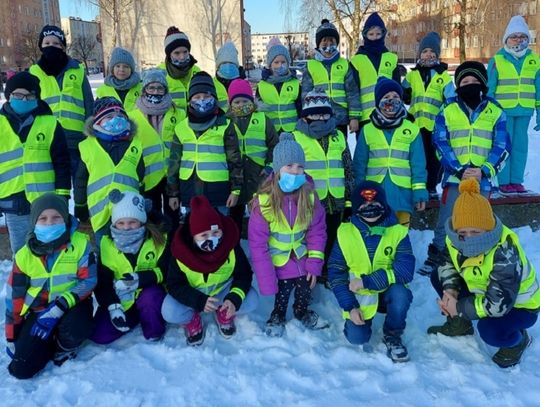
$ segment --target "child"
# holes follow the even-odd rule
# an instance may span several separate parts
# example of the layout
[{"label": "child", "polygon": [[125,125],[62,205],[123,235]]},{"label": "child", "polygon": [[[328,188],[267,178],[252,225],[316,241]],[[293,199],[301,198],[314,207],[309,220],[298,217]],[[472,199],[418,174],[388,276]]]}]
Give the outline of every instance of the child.
[{"label": "child", "polygon": [[196,64],[197,60],[190,54],[191,44],[186,34],[180,31],[177,27],[172,26],[168,28],[164,43],[166,58],[164,62],[158,67],[167,72],[168,89],[176,106],[181,109],[186,110],[188,102],[187,96],[190,82],[193,75],[201,70]]},{"label": "child", "polygon": [[267,67],[262,70],[262,80],[258,82],[256,95],[259,103],[259,110],[264,112],[272,121],[278,135],[284,131],[289,132],[293,131],[301,111],[302,104],[300,80],[298,80],[294,71],[290,69],[291,63],[291,58],[288,49],[282,45],[277,37],[275,37],[269,41],[267,48]]},{"label": "child", "polygon": [[500,368],[508,368],[519,363],[524,351],[533,342],[526,330],[536,323],[540,306],[540,295],[539,282],[534,267],[526,256],[517,236],[512,230],[502,224],[499,218],[494,215],[488,200],[480,194],[480,185],[475,177],[462,180],[459,186],[460,195],[455,202],[451,218],[447,219],[445,226],[447,234],[446,245],[449,252],[442,266],[438,268],[438,273],[432,273],[431,281],[440,298],[439,305],[442,313],[447,316],[447,321],[441,326],[433,326],[428,329],[429,334],[440,333],[447,336],[474,335],[472,320],[478,320],[477,328],[483,341],[489,345],[500,348],[491,358]]},{"label": "child", "polygon": [[226,41],[217,52],[215,61],[216,67],[216,75],[214,79],[219,107],[224,110],[228,110],[228,97],[227,92],[232,81],[239,78],[245,78],[244,71],[240,69],[237,49],[232,41]]},{"label": "child", "polygon": [[30,67],[29,72],[40,80],[41,99],[47,103],[58,120],[64,131],[70,157],[71,175],[74,179],[80,161],[80,156],[78,145],[84,138],[85,120],[91,116],[93,111],[93,97],[92,90],[86,75],[84,65],[66,55],[66,41],[64,32],[58,27],[50,25],[45,25],[40,32],[38,44],[42,54],[38,62]]},{"label": "child", "polygon": [[480,183],[481,194],[488,198],[492,187],[492,181],[504,165],[510,150],[510,142],[506,127],[506,115],[495,100],[487,96],[487,72],[483,64],[475,61],[467,61],[458,66],[455,72],[456,96],[447,100],[436,118],[433,139],[443,170],[442,185],[443,189],[437,222],[432,243],[428,246],[428,256],[424,264],[419,270],[419,274],[430,275],[437,268],[444,255],[445,245],[445,224],[450,215],[455,201],[458,195],[458,185],[460,181],[469,178],[476,178]]},{"label": "child", "polygon": [[506,194],[527,192],[523,184],[528,152],[528,126],[534,111],[536,110],[536,123],[535,130],[540,130],[540,59],[538,55],[528,48],[530,40],[530,33],[524,18],[518,15],[511,18],[503,37],[503,46],[489,62],[488,68],[489,78],[488,84],[489,90],[488,95],[495,98],[501,105],[507,117],[507,128],[512,146],[512,152],[506,165],[498,175],[500,193]]},{"label": "child", "polygon": [[[301,117],[297,122],[296,129],[293,133],[297,142],[301,145],[306,157],[305,171],[314,181],[316,192],[326,213],[325,220],[327,235],[325,250],[325,256],[327,260],[336,238],[336,233],[341,221],[350,218],[350,197],[354,184],[352,159],[345,135],[336,128],[336,123],[331,103],[325,92],[315,89],[307,94],[304,99]],[[320,282],[326,282],[327,274],[326,268],[324,266]]]},{"label": "child", "polygon": [[69,359],[74,358],[80,345],[93,331],[93,308],[91,294],[97,280],[94,255],[90,252],[89,238],[77,231],[77,221],[69,215],[66,199],[52,193],[46,193],[32,202],[30,217],[31,228],[26,245],[17,252],[12,271],[8,279],[8,288],[6,298],[6,320],[5,327],[8,353],[12,359],[8,367],[9,374],[19,379],[27,379],[32,377],[44,368],[51,359],[59,366]]},{"label": "child", "polygon": [[5,88],[6,101],[0,110],[0,212],[4,213],[9,235],[11,250],[13,257],[20,248],[24,246],[27,232],[30,228],[30,203],[46,192],[54,192],[68,199],[70,194],[71,184],[69,157],[63,129],[58,123],[49,107],[40,97],[40,86],[37,78],[27,72],[21,72],[8,79]]},{"label": "child", "polygon": [[230,108],[228,114],[234,124],[242,155],[243,173],[244,178],[238,204],[230,209],[230,215],[235,221],[241,236],[243,227],[243,221],[246,205],[257,191],[260,184],[271,172],[272,152],[279,139],[271,122],[264,113],[256,111],[253,94],[250,84],[246,80],[237,79],[231,82],[228,92]]},{"label": "child", "polygon": [[108,74],[104,80],[104,84],[97,88],[96,92],[97,98],[109,97],[113,97],[120,101],[123,105],[125,110],[129,112],[135,108],[135,103],[141,92],[140,76],[135,70],[135,62],[131,53],[126,49],[120,47],[116,47],[112,50],[108,66]]},{"label": "child", "polygon": [[205,332],[200,313],[205,312],[213,312],[216,320],[219,332],[224,338],[229,339],[236,333],[235,319],[237,315],[247,314],[256,308],[258,301],[257,293],[251,286],[253,272],[245,254],[239,243],[239,234],[234,222],[231,218],[225,216],[210,206],[208,199],[203,196],[192,197],[190,204],[191,210],[186,217],[185,221],[175,232],[171,246],[172,259],[170,263],[167,284],[168,293],[162,307],[162,315],[167,322],[184,325],[187,345],[196,346],[203,344]]},{"label": "child", "polygon": [[371,122],[363,127],[356,147],[353,164],[355,180],[357,184],[365,180],[370,180],[380,183],[388,196],[388,204],[396,214],[400,224],[408,226],[414,208],[420,211],[425,209],[425,204],[427,200],[425,158],[422,141],[418,127],[407,119],[407,112],[402,101],[402,89],[398,82],[385,78],[380,78],[374,91],[376,107],[370,115]]},{"label": "child", "polygon": [[227,214],[228,209],[236,205],[239,197],[243,179],[242,160],[234,125],[230,123],[225,114],[217,105],[217,96],[213,80],[206,72],[199,72],[193,76],[189,87],[187,117],[176,126],[168,165],[167,182],[167,194],[169,198],[169,204],[172,210],[177,210],[181,203],[188,204],[193,196],[204,195],[208,198],[212,206],[217,207],[223,214]]},{"label": "child", "polygon": [[359,77],[360,92],[361,126],[367,123],[370,119],[371,112],[376,108],[374,89],[379,77],[385,77],[400,83],[401,81],[399,70],[397,66],[398,59],[397,55],[389,51],[385,45],[385,40],[387,32],[384,22],[379,15],[375,12],[368,17],[365,23],[362,31],[363,45],[358,48],[356,55],[351,58],[351,64],[357,72]]},{"label": "child", "polygon": [[106,233],[111,214],[112,205],[108,197],[109,192],[115,188],[125,191],[140,192],[144,190],[143,180],[145,175],[145,167],[143,159],[143,146],[139,137],[135,137],[137,131],[134,123],[129,120],[125,111],[119,101],[111,97],[96,99],[94,114],[87,122],[87,139],[80,143],[81,156],[82,160],[77,173],[74,186],[75,204],[75,215],[80,221],[87,222],[89,218],[93,230],[96,235],[96,242],[99,248],[99,239]]},{"label": "child", "polygon": [[315,311],[308,309],[311,298],[311,292],[322,269],[324,261],[324,251],[326,240],[325,213],[316,193],[311,179],[307,180],[304,170],[306,162],[303,150],[290,133],[282,133],[279,142],[274,149],[273,164],[273,172],[262,185],[253,201],[248,230],[248,241],[254,270],[257,278],[259,290],[262,295],[275,295],[275,306],[267,323],[265,333],[269,336],[282,336],[285,329],[286,315],[290,294],[295,289],[293,309],[294,316],[308,329],[320,329],[328,326]]},{"label": "child", "polygon": [[308,93],[315,88],[322,89],[326,91],[331,101],[337,126],[342,133],[347,137],[347,124],[353,133],[358,131],[359,120],[361,115],[360,97],[358,83],[354,70],[346,59],[341,57],[338,49],[340,37],[337,28],[326,19],[323,19],[316,32],[316,41],[315,58],[308,61],[302,77],[302,101]]},{"label": "child", "polygon": [[339,227],[337,240],[328,261],[329,282],[345,318],[344,333],[348,341],[353,344],[366,344],[371,336],[373,318],[377,312],[387,313],[383,327],[383,342],[387,348],[387,356],[395,362],[404,362],[409,360],[407,349],[401,340],[406,324],[406,316],[412,300],[412,292],[407,286],[413,279],[415,263],[407,228],[398,224],[386,200],[384,191],[378,183],[371,181],[363,181],[352,194],[354,213],[350,222],[344,223]]},{"label": "child", "polygon": [[410,105],[409,113],[414,115],[416,125],[420,128],[424,149],[427,167],[427,189],[431,199],[438,199],[436,187],[440,181],[441,171],[441,165],[435,153],[435,149],[432,142],[432,135],[436,116],[445,100],[455,95],[455,89],[451,78],[447,71],[448,65],[439,61],[441,38],[436,32],[430,32],[420,42],[417,65],[407,74],[402,84],[404,91],[404,103]]},{"label": "child", "polygon": [[[151,203],[137,193],[127,191],[123,193],[114,188],[109,195],[112,205],[110,233],[103,237],[100,244],[100,255],[98,265],[98,284],[95,290],[96,299],[99,305],[95,316],[96,328],[90,339],[99,344],[108,344],[114,341],[133,328],[140,322],[144,338],[151,341],[157,341],[164,335],[166,326],[161,314],[161,306],[165,297],[165,291],[162,284],[166,277],[170,256],[166,246],[167,237],[166,228],[162,222],[158,225],[147,219],[147,212]],[[162,221],[162,216],[158,214],[158,219]]]}]

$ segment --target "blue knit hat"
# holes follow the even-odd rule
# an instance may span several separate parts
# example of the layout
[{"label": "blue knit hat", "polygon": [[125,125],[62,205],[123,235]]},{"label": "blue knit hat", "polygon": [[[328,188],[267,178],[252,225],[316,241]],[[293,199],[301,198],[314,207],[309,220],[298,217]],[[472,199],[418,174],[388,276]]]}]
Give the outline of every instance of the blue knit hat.
[{"label": "blue knit hat", "polygon": [[299,164],[305,167],[305,154],[300,144],[296,142],[293,134],[285,132],[282,132],[279,138],[279,143],[274,147],[273,154],[273,161],[272,165],[274,173],[278,173],[282,167],[291,164]]},{"label": "blue knit hat", "polygon": [[429,32],[420,42],[418,50],[418,55],[420,55],[423,50],[427,48],[431,48],[438,58],[440,56],[441,46],[441,38],[438,33],[434,32]]},{"label": "blue knit hat", "polygon": [[159,83],[168,89],[168,84],[166,78],[166,74],[164,70],[156,68],[152,68],[142,72],[142,84],[143,90],[151,83]]},{"label": "blue knit hat", "polygon": [[383,37],[386,35],[387,31],[385,24],[381,17],[380,17],[378,13],[374,12],[376,13],[373,13],[367,18],[363,28],[362,33],[363,37],[366,37],[367,33],[370,29],[374,27],[380,27],[383,33]]},{"label": "blue knit hat", "polygon": [[394,80],[383,77],[379,77],[379,78],[376,84],[374,94],[375,92],[375,103],[377,107],[380,101],[383,97],[383,96],[389,92],[394,91],[399,94],[400,98],[403,98],[403,90],[400,84]]},{"label": "blue knit hat", "polygon": [[135,61],[131,53],[126,48],[116,47],[112,50],[109,62],[108,68],[111,73],[115,65],[121,63],[128,65],[131,69],[132,73],[135,72]]}]

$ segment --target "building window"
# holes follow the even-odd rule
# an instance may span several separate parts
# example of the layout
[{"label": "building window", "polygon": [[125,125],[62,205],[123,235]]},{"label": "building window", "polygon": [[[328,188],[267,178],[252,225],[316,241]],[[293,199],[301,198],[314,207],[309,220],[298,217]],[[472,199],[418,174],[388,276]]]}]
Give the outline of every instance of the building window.
[{"label": "building window", "polygon": [[475,35],[473,37],[472,46],[477,48],[479,44],[478,37],[479,36]]},{"label": "building window", "polygon": [[530,0],[529,6],[529,10],[531,15],[536,15],[537,11],[537,1],[535,0],[531,1]]},{"label": "building window", "polygon": [[529,30],[530,36],[530,44],[534,45],[535,43],[536,45],[536,30]]}]

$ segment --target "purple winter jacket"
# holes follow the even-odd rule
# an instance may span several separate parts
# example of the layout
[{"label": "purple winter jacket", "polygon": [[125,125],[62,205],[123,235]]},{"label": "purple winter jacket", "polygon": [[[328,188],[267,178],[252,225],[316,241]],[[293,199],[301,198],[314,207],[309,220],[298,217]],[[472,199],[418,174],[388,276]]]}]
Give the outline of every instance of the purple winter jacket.
[{"label": "purple winter jacket", "polygon": [[[263,216],[260,209],[258,200],[255,199],[249,220],[248,233],[248,240],[253,268],[257,279],[261,295],[275,295],[278,290],[277,280],[305,276],[309,273],[316,276],[321,274],[324,261],[317,258],[308,258],[308,254],[300,259],[297,259],[293,252],[288,262],[284,266],[278,267],[273,266],[269,248],[270,229],[268,223]],[[306,246],[308,251],[312,250],[324,252],[327,236],[326,232],[325,211],[314,191],[315,196],[313,217],[305,235]],[[290,226],[294,225],[297,214],[297,207],[296,196],[288,193],[284,198],[281,208]]]}]

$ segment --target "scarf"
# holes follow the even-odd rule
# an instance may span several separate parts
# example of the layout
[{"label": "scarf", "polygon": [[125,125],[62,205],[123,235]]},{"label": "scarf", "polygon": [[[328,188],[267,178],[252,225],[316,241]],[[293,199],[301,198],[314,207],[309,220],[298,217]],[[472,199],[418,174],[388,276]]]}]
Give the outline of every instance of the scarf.
[{"label": "scarf", "polygon": [[384,43],[384,35],[381,39],[373,41],[364,38],[364,45],[360,46],[356,54],[362,54],[367,55],[376,70],[378,71],[383,53],[388,51],[388,49]]},{"label": "scarf", "polygon": [[316,49],[315,52],[314,56],[317,61],[321,62],[325,65],[330,65],[332,64],[339,59],[340,55],[339,50],[336,50],[334,54],[330,57],[325,57],[320,51]]},{"label": "scarf", "polygon": [[138,228],[129,230],[124,230],[118,229],[111,225],[110,227],[111,235],[117,249],[124,253],[134,254],[138,253],[143,243],[145,238],[146,228],[144,225]]},{"label": "scarf", "polygon": [[134,87],[139,83],[141,79],[139,73],[135,72],[132,72],[131,76],[124,80],[118,80],[115,76],[111,74],[107,75],[104,81],[105,84],[110,86],[117,90],[128,90]]},{"label": "scarf", "polygon": [[289,70],[289,74],[281,76],[277,75],[274,75],[272,70],[265,68],[264,69],[262,75],[262,80],[263,80],[271,84],[275,84],[282,83],[286,82],[292,79],[296,78],[296,72]]},{"label": "scarf", "polygon": [[192,68],[198,61],[190,55],[190,63],[184,67],[181,68],[173,65],[168,57],[165,63],[167,72],[172,78],[177,79],[182,79],[186,77],[189,73]]},{"label": "scarf", "polygon": [[500,240],[502,233],[502,222],[495,216],[496,223],[495,228],[480,235],[462,238],[453,229],[451,222],[451,217],[446,221],[445,228],[447,234],[453,246],[465,257],[474,257],[486,253],[494,247]]},{"label": "scarf", "polygon": [[302,119],[299,119],[295,128],[310,137],[318,140],[326,136],[329,136],[336,133],[336,122],[334,117],[332,117],[326,121],[313,121],[310,123],[308,123]]},{"label": "scarf", "polygon": [[173,104],[172,96],[168,93],[163,96],[162,101],[157,104],[153,104],[147,101],[143,93],[136,101],[136,105],[145,115],[152,116],[160,116],[165,115]]},{"label": "scarf", "polygon": [[37,239],[33,231],[29,232],[27,239],[27,244],[31,252],[35,255],[39,257],[46,256],[53,254],[55,250],[59,249],[70,241],[71,234],[69,225],[66,225],[66,230],[62,236],[57,239],[47,243],[42,242]]},{"label": "scarf", "polygon": [[382,114],[378,108],[375,108],[370,115],[370,119],[377,128],[382,129],[387,129],[396,128],[400,126],[407,115],[407,112],[403,104],[402,105],[400,111],[396,113],[395,117],[389,118]]}]

